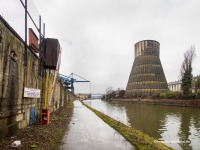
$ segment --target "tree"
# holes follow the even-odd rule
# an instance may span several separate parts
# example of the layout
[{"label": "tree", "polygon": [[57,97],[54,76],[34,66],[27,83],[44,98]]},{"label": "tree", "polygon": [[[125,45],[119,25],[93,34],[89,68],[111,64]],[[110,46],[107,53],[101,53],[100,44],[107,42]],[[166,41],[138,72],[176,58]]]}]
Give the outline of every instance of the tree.
[{"label": "tree", "polygon": [[106,94],[109,94],[113,92],[113,88],[114,87],[110,86],[106,88]]},{"label": "tree", "polygon": [[110,86],[106,88],[106,93],[105,97],[106,99],[110,99],[114,97],[115,96],[115,92],[113,90],[112,86]]},{"label": "tree", "polygon": [[198,76],[197,79],[195,87],[196,94],[198,92],[199,94],[200,90],[200,76]]},{"label": "tree", "polygon": [[181,77],[182,83],[181,87],[182,85],[183,94],[187,95],[190,94],[191,94],[191,87],[193,75],[192,74],[192,63],[195,56],[195,48],[196,47],[192,46],[184,53],[184,58],[181,68],[180,73]]}]

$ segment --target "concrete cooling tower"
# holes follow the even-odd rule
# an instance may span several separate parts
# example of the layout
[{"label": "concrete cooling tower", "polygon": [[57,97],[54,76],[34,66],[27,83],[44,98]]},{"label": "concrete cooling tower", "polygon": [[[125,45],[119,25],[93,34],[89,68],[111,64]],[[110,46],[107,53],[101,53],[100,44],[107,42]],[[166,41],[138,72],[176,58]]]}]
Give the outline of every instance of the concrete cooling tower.
[{"label": "concrete cooling tower", "polygon": [[159,56],[160,52],[160,43],[156,41],[152,40],[145,40],[139,42],[135,44],[135,58],[129,78],[127,86],[125,95],[128,97],[141,96],[147,96],[152,95],[155,93],[159,93],[168,91],[168,88],[164,72],[161,63]]}]

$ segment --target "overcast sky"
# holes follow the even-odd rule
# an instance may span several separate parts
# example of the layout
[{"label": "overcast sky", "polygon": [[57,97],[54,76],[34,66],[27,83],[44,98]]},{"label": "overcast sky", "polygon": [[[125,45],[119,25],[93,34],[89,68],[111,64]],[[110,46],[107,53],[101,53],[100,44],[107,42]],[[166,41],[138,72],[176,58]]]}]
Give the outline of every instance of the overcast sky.
[{"label": "overcast sky", "polygon": [[[195,45],[196,49],[196,58],[193,64],[193,72],[194,76],[200,73],[200,0],[112,0],[39,0],[34,0],[42,19],[46,24],[46,37],[59,38],[62,48],[62,61],[60,73],[67,75],[73,72],[91,81],[92,93],[104,93],[107,87],[111,86],[115,89],[120,88],[125,89],[127,84],[132,65],[134,61],[134,45],[137,41],[150,39],[160,42],[160,57],[167,81],[168,82],[178,80],[179,73],[181,64],[183,60],[183,54],[191,45]],[[90,92],[89,84],[85,83],[80,83],[75,86],[77,92]]]}]

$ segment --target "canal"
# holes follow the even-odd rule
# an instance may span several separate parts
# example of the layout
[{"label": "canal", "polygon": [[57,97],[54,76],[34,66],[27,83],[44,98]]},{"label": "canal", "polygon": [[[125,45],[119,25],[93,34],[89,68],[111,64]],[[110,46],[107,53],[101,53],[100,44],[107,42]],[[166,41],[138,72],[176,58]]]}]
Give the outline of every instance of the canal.
[{"label": "canal", "polygon": [[86,100],[83,102],[94,108],[129,126],[131,126],[142,131],[146,134],[152,137],[177,150],[199,150],[200,146],[200,108],[179,107],[173,106],[154,105],[146,104],[140,104],[128,102],[122,102],[118,101],[110,102],[99,100]]}]

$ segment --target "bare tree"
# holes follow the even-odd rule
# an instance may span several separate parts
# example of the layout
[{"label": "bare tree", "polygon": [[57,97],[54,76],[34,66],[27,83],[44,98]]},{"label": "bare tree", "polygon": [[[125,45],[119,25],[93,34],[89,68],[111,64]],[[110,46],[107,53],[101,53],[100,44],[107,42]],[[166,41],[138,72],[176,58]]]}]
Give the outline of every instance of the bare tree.
[{"label": "bare tree", "polygon": [[106,88],[106,94],[109,94],[113,92],[113,88],[114,87],[110,86]]},{"label": "bare tree", "polygon": [[180,74],[182,82],[182,89],[184,94],[189,94],[191,91],[192,77],[193,79],[192,70],[192,63],[195,56],[195,48],[196,47],[192,46],[184,53],[184,58],[183,62],[181,66]]},{"label": "bare tree", "polygon": [[180,75],[182,79],[185,73],[189,68],[192,64],[193,60],[195,56],[195,46],[191,46],[184,54],[184,60],[181,66]]}]

